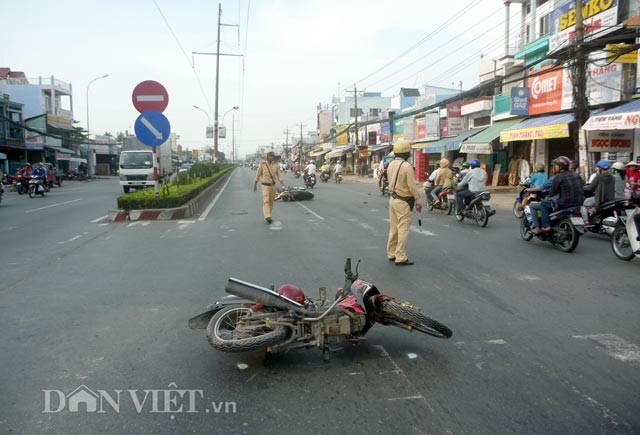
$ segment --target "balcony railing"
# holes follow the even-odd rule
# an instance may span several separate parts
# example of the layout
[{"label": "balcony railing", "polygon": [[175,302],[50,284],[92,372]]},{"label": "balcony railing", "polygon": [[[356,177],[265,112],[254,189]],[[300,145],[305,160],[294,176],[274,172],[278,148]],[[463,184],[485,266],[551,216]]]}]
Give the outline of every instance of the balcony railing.
[{"label": "balcony railing", "polygon": [[72,91],[72,86],[71,84],[57,79],[53,76],[47,77],[40,77],[34,78],[28,78],[29,84],[33,84],[38,85],[50,87],[70,94]]}]

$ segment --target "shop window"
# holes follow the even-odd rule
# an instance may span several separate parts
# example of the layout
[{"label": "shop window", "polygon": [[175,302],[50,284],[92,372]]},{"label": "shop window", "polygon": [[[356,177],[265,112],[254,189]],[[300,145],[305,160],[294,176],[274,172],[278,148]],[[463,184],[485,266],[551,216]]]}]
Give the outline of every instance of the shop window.
[{"label": "shop window", "polygon": [[491,116],[486,116],[482,117],[474,118],[473,123],[473,128],[479,128],[477,127],[487,126],[491,124]]},{"label": "shop window", "polygon": [[546,15],[539,19],[539,35],[542,36],[547,35],[549,32],[549,14]]},{"label": "shop window", "polygon": [[[350,117],[354,117],[357,115],[355,115],[356,113],[355,108],[350,108]],[[358,108],[358,116],[362,116],[363,114],[363,110],[360,108]]]},{"label": "shop window", "polygon": [[375,117],[379,116],[379,113],[380,109],[376,109],[373,108],[369,109],[369,115]]}]

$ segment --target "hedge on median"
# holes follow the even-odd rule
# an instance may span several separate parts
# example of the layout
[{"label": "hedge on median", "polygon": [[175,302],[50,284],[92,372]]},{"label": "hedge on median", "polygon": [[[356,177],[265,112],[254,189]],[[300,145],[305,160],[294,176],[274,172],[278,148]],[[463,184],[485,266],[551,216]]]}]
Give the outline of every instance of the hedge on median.
[{"label": "hedge on median", "polygon": [[197,164],[192,167],[188,175],[181,174],[172,182],[168,185],[162,187],[161,192],[159,197],[155,197],[155,193],[154,188],[148,188],[120,196],[117,200],[118,209],[129,210],[173,208],[180,207],[196,197],[203,191],[217,180],[223,175],[234,167],[234,165]]}]

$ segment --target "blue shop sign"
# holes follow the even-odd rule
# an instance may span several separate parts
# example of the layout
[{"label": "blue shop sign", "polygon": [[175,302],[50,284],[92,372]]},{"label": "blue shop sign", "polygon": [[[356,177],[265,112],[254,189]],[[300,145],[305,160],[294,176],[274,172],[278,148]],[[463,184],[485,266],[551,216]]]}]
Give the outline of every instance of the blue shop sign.
[{"label": "blue shop sign", "polygon": [[529,97],[530,92],[529,88],[521,87],[516,87],[511,89],[511,108],[510,113],[513,115],[517,115],[524,116],[528,115]]}]

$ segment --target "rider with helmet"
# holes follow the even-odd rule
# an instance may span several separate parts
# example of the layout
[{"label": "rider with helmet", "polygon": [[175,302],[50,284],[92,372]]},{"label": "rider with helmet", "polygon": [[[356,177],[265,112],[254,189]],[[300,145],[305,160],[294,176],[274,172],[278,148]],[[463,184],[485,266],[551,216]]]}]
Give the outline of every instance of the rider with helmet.
[{"label": "rider with helmet", "polygon": [[[543,231],[547,232],[551,230],[550,225],[550,214],[553,210],[580,206],[584,198],[583,182],[578,174],[569,170],[571,162],[569,158],[565,156],[560,156],[551,162],[554,167],[556,174],[553,178],[553,182],[547,198],[530,206],[532,221],[532,233],[537,234]],[[542,231],[540,226],[540,221],[537,214],[537,210],[541,210]]]},{"label": "rider with helmet", "polygon": [[626,187],[628,194],[629,198],[632,198],[638,189],[638,182],[640,178],[640,164],[634,161],[630,161],[625,165],[626,171]]},{"label": "rider with helmet", "polygon": [[625,165],[621,162],[615,162],[612,166],[612,173],[614,177],[615,182],[614,195],[614,200],[621,200],[626,198],[625,194],[626,178],[626,172]]},{"label": "rider with helmet", "polygon": [[457,178],[458,176],[458,181],[463,180],[465,176],[470,170],[470,162],[469,162],[466,161],[462,163],[462,170],[458,173]]},{"label": "rider with helmet", "polygon": [[596,163],[597,175],[590,184],[584,185],[584,190],[587,192],[592,192],[593,196],[585,199],[581,211],[583,219],[587,222],[590,211],[595,207],[599,207],[603,203],[614,200],[615,196],[615,180],[613,176],[610,172],[610,162],[606,160],[601,160]]},{"label": "rider with helmet", "polygon": [[442,158],[439,163],[439,169],[435,181],[435,187],[431,190],[430,194],[432,198],[426,198],[431,202],[437,202],[439,193],[444,189],[453,187],[453,173],[449,167],[450,163],[448,159]]},{"label": "rider with helmet", "polygon": [[[466,211],[465,206],[465,200],[472,198],[476,194],[486,190],[487,174],[480,166],[480,162],[476,159],[473,159],[470,163],[471,170],[467,173],[458,185],[458,191],[456,192],[457,210],[457,214],[462,214]],[[460,190],[460,188],[464,187],[468,185],[468,189]]]}]

